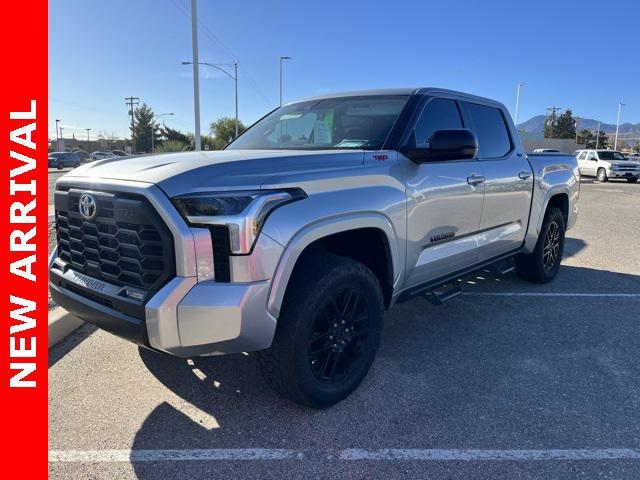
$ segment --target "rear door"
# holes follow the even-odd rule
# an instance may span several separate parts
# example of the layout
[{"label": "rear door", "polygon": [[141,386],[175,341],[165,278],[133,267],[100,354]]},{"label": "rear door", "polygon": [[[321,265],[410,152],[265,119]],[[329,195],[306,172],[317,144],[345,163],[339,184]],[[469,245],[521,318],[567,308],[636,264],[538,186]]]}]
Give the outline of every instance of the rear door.
[{"label": "rear door", "polygon": [[595,151],[589,151],[584,162],[585,169],[585,174],[591,176],[595,176],[597,171],[598,159],[597,155]]},{"label": "rear door", "polygon": [[479,229],[481,233],[477,236],[479,258],[483,261],[518,248],[522,245],[526,233],[531,205],[533,186],[533,173],[530,165],[523,152],[517,147],[505,113],[498,105],[489,105],[464,101],[463,105],[473,131],[478,139],[478,160],[482,167],[485,179],[485,191],[483,209]]},{"label": "rear door", "polygon": [[[435,159],[427,163],[417,164],[400,154],[406,174],[407,212],[407,287],[423,283],[472,265],[478,261],[476,243],[473,236],[479,229],[484,191],[481,167],[476,159],[444,160]],[[425,99],[417,118],[407,134],[405,145],[411,147],[424,146],[436,130],[459,129],[466,127],[456,98],[430,96]]]},{"label": "rear door", "polygon": [[579,172],[582,176],[587,174],[586,169],[586,161],[587,151],[582,151],[578,152],[577,158],[578,162]]}]

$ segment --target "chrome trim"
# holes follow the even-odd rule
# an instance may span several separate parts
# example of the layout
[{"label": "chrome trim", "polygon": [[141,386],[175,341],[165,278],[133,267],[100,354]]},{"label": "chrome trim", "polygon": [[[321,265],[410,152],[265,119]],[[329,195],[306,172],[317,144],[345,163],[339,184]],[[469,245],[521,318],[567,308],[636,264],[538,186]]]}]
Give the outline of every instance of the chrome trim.
[{"label": "chrome trim", "polygon": [[245,209],[242,213],[236,215],[216,216],[186,216],[189,223],[197,225],[218,225],[227,226],[229,230],[231,254],[246,254],[250,252],[256,239],[260,232],[261,224],[264,219],[264,214],[269,211],[270,204],[292,200],[292,195],[287,192],[275,192],[270,194],[258,195]]},{"label": "chrome trim", "polygon": [[191,231],[194,238],[196,258],[196,264],[198,281],[204,281],[215,279],[214,268],[213,249],[211,235],[210,231],[205,228],[192,228]]}]

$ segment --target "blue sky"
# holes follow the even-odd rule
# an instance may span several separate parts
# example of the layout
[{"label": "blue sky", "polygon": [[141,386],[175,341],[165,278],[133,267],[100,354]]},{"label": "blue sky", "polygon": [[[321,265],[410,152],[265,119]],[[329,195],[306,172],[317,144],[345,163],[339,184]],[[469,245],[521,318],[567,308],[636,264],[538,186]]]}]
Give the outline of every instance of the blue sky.
[{"label": "blue sky", "polygon": [[[230,63],[234,54],[240,61],[240,118],[247,124],[255,120],[278,104],[278,57],[284,54],[295,58],[285,65],[285,100],[333,91],[398,86],[439,86],[499,99],[513,112],[517,82],[523,82],[519,119],[523,121],[553,105],[572,109],[578,115],[615,124],[618,100],[625,103],[620,121],[640,123],[640,1],[546,0],[421,0],[368,1],[362,0],[246,0],[198,0],[200,27],[200,62]],[[150,105],[156,113],[175,112],[174,117],[165,117],[168,126],[193,132],[193,92],[190,68],[180,63],[191,58],[190,0],[49,0],[49,132],[55,137],[54,118],[63,121],[65,137],[73,131],[86,139],[84,128],[127,136],[128,120],[124,97],[134,95]],[[234,116],[233,81],[203,66],[201,77],[201,118],[204,131],[209,122],[223,116]]]}]

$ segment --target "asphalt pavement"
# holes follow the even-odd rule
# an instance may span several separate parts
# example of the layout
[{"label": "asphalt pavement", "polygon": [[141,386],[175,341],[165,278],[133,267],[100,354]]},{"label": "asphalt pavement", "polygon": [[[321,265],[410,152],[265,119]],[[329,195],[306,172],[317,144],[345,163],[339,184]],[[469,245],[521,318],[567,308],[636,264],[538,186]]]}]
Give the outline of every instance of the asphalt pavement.
[{"label": "asphalt pavement", "polygon": [[233,478],[589,478],[640,479],[640,206],[640,185],[616,182],[601,184],[588,181],[582,184],[578,225],[568,233],[564,263],[556,280],[548,285],[529,284],[510,274],[499,278],[486,271],[463,279],[465,294],[437,308],[420,298],[398,306],[386,314],[382,346],[369,374],[355,394],[332,408],[316,411],[296,406],[270,390],[260,376],[253,354],[183,360],[147,351],[87,325],[50,351],[49,420],[50,478],[168,479]]}]

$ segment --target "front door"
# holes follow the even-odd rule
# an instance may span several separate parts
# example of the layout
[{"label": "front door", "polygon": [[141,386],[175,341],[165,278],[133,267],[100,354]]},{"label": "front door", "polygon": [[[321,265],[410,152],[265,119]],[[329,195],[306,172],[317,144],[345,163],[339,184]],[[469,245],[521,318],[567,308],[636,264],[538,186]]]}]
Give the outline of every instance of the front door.
[{"label": "front door", "polygon": [[[484,193],[483,174],[481,166],[477,159],[432,161],[418,165],[401,155],[406,165],[407,217],[407,287],[430,281],[474,264],[478,261],[475,234],[479,229]],[[436,130],[465,128],[458,102],[452,98],[429,97],[426,102],[407,140],[408,146],[423,146]]]},{"label": "front door", "polygon": [[462,102],[478,142],[478,158],[485,176],[485,192],[480,229],[481,233],[477,236],[480,261],[484,261],[519,248],[522,244],[526,233],[531,206],[533,187],[533,171],[526,157],[514,140],[506,119],[507,113],[497,106],[468,102]]}]

